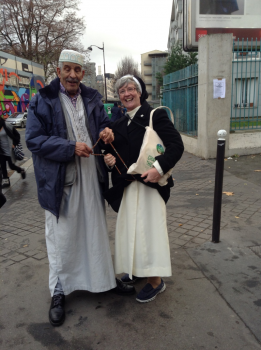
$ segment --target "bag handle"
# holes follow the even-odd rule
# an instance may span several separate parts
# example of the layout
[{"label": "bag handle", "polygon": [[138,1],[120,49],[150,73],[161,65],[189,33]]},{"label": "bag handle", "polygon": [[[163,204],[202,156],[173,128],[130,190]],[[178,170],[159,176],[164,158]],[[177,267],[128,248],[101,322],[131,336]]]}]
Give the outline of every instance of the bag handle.
[{"label": "bag handle", "polygon": [[171,120],[173,123],[174,126],[174,119],[173,114],[170,108],[166,106],[160,106],[152,110],[150,114],[150,117],[149,128],[150,126],[153,130],[153,126],[152,117],[154,112],[158,109],[164,108],[169,110],[171,118]]}]

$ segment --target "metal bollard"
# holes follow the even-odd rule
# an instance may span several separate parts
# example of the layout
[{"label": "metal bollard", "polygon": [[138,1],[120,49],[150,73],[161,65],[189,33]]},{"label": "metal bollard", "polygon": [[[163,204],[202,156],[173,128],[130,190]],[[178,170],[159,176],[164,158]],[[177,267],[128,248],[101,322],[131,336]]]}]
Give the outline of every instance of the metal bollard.
[{"label": "metal bollard", "polygon": [[225,138],[228,133],[224,130],[219,130],[217,134],[219,137],[217,143],[216,169],[215,178],[214,200],[213,215],[212,238],[212,243],[218,243],[220,240],[220,231],[221,213],[222,199],[223,179],[224,167],[225,145],[226,141]]}]

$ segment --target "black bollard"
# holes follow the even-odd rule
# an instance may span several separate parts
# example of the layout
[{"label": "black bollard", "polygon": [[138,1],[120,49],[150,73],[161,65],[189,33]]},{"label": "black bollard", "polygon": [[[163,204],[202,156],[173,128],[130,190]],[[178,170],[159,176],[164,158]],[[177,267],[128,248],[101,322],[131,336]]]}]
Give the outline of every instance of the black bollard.
[{"label": "black bollard", "polygon": [[216,167],[215,180],[214,199],[213,216],[212,239],[212,243],[219,243],[220,239],[220,233],[221,213],[222,199],[223,179],[224,167],[225,145],[226,141],[224,137],[227,135],[226,130],[220,130],[218,133],[219,138],[217,142],[217,146]]}]

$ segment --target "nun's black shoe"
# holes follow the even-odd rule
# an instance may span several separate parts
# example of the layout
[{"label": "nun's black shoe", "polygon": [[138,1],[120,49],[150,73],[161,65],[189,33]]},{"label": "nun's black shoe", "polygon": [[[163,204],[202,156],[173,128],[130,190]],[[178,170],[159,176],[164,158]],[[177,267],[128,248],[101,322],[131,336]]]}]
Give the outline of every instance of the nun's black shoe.
[{"label": "nun's black shoe", "polygon": [[64,308],[65,298],[64,294],[53,295],[49,313],[49,320],[52,326],[60,326],[64,323],[65,317],[65,313]]},{"label": "nun's black shoe", "polygon": [[124,284],[122,281],[116,278],[116,282],[117,286],[113,289],[112,288],[112,292],[113,292],[119,295],[131,295],[135,293],[136,291],[134,287],[129,285]]}]

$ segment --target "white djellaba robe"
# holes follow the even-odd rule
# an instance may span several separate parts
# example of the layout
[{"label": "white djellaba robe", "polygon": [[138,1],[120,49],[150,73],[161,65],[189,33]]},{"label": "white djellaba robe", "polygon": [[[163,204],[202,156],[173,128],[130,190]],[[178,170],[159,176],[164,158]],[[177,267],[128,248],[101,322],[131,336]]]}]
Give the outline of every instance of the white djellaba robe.
[{"label": "white djellaba robe", "polygon": [[[56,217],[48,211],[45,212],[46,216],[46,240],[49,262],[49,287],[52,297],[59,277],[65,296],[76,290],[86,290],[92,292],[103,292],[116,287],[115,276],[112,261],[105,215],[105,207],[98,179],[94,155],[87,158],[75,156],[77,169],[77,179],[73,185],[64,187],[62,202],[60,208],[60,216],[58,222]],[[89,147],[93,147],[85,125],[84,106],[80,94],[77,100],[76,110],[67,95],[61,94],[69,111],[72,128],[76,141],[85,142]]]},{"label": "white djellaba robe", "polygon": [[[168,234],[167,230],[166,211],[166,206],[164,201],[157,190],[144,185],[138,181],[135,181],[125,188],[123,196],[117,217],[115,239],[115,271],[117,274],[125,272],[129,274],[130,278],[134,275],[140,277],[155,277],[153,276],[167,277],[172,275]],[[132,119],[139,108],[137,108],[127,113]]]}]

